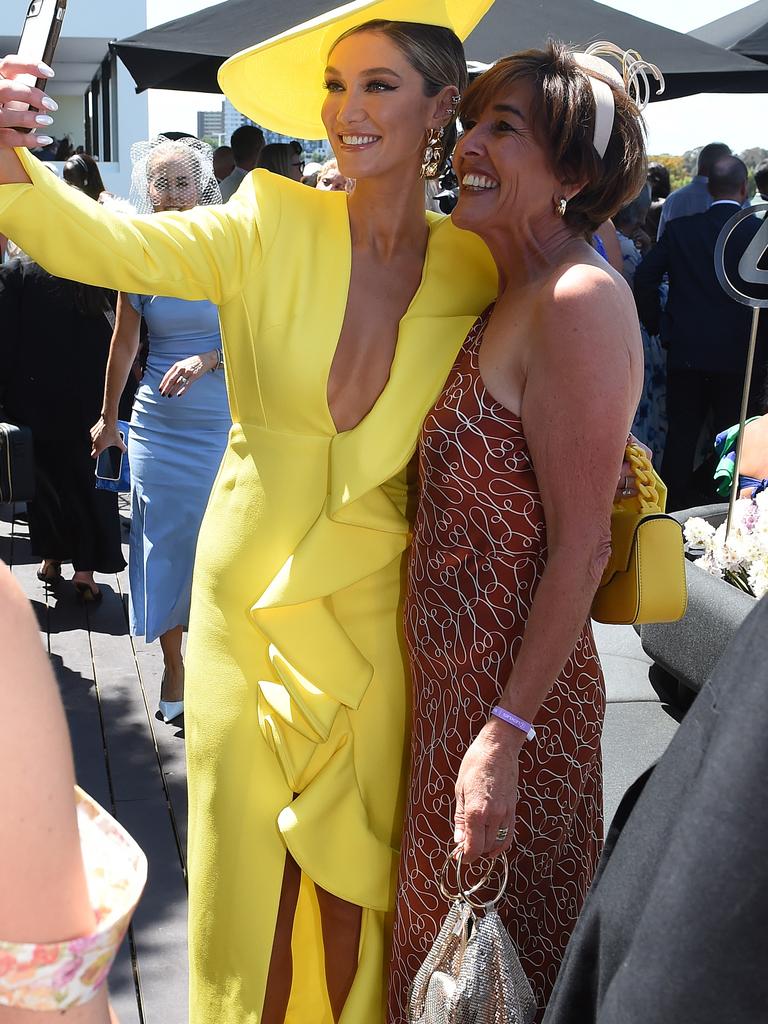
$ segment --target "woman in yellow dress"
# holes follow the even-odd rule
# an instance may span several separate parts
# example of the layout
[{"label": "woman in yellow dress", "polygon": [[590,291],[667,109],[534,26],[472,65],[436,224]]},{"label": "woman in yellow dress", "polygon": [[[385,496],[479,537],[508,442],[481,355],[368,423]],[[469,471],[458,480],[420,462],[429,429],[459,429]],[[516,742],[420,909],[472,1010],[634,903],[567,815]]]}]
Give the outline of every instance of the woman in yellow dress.
[{"label": "woman in yellow dress", "polygon": [[402,816],[408,703],[400,620],[402,562],[408,541],[408,470],[420,426],[475,318],[496,293],[496,274],[484,244],[437,215],[425,215],[422,169],[433,175],[453,142],[456,100],[467,79],[461,39],[473,29],[493,0],[360,0],[227,61],[221,72],[222,89],[253,120],[296,137],[330,136],[345,175],[357,179],[356,192],[324,194],[261,170],[250,175],[228,205],[131,219],[111,214],[56,180],[23,148],[35,141],[14,128],[46,129],[33,114],[9,109],[9,99],[41,104],[44,97],[16,79],[32,69],[7,58],[0,67],[0,229],[51,272],[127,292],[210,300],[219,305],[233,427],[198,541],[187,656],[186,728],[189,778],[191,1021],[195,1024],[331,1024],[375,1024],[384,1018],[386,963]]}]

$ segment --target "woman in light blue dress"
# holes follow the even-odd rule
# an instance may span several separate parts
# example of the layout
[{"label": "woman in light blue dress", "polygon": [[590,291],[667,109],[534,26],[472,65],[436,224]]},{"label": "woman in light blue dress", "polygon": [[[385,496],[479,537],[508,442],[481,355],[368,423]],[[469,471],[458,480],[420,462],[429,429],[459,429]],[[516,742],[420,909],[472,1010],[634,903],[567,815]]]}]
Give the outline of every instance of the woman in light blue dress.
[{"label": "woman in light blue dress", "polygon": [[[165,660],[159,712],[167,722],[182,714],[184,671],[181,649],[183,632],[188,624],[192,578],[197,537],[214,480],[226,447],[231,421],[224,379],[218,311],[209,301],[188,301],[158,296],[121,295],[109,363],[102,415],[92,431],[95,455],[109,445],[122,445],[117,430],[117,400],[138,350],[141,319],[148,325],[149,352],[142,382],[136,393],[127,448],[131,470],[132,512],[129,563],[131,633],[151,642],[159,638]],[[219,198],[209,147],[189,138],[175,142],[159,139],[144,146],[134,167],[134,204],[144,213],[141,183],[153,210],[181,210]]]}]

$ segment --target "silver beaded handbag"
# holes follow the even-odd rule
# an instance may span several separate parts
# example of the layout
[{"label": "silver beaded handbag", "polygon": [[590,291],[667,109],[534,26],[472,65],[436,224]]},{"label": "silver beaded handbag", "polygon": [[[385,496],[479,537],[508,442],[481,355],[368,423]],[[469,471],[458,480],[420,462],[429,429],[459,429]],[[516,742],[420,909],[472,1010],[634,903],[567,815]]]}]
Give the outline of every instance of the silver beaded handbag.
[{"label": "silver beaded handbag", "polygon": [[[537,1008],[533,991],[521,965],[517,952],[495,908],[504,892],[508,878],[508,862],[504,855],[502,881],[498,895],[490,902],[479,902],[474,897],[490,876],[493,866],[479,883],[464,891],[460,883],[458,897],[447,891],[446,880],[450,859],[443,870],[441,889],[453,902],[435,943],[417,974],[409,995],[408,1024],[532,1024]],[[461,863],[459,859],[457,870],[461,880]]]}]

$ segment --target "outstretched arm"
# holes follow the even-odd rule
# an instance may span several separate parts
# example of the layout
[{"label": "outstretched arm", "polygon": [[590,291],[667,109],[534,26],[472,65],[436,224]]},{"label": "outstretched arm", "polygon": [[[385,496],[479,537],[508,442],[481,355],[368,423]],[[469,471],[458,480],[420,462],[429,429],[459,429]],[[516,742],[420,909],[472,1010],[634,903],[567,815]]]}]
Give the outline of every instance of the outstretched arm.
[{"label": "outstretched arm", "polygon": [[7,58],[0,60],[0,230],[22,247],[27,254],[52,274],[119,291],[166,295],[188,300],[207,299],[221,306],[243,289],[246,273],[262,255],[253,196],[246,191],[227,206],[199,207],[183,213],[165,213],[144,217],[127,217],[111,211],[63,183],[29,153],[29,147],[39,143],[34,134],[19,133],[17,126],[33,126],[36,114],[9,109],[9,102],[42,103],[42,94],[17,81],[25,67]]}]

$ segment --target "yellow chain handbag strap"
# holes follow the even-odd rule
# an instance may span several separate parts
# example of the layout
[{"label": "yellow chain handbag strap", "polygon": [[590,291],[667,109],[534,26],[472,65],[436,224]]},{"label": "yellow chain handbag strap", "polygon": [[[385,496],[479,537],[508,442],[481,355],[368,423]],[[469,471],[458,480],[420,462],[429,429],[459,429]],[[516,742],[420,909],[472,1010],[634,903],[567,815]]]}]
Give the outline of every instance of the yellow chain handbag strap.
[{"label": "yellow chain handbag strap", "polygon": [[662,512],[660,495],[656,484],[656,475],[649,459],[643,450],[637,446],[631,444],[626,447],[626,458],[630,465],[638,487],[637,499],[642,515],[655,514]]}]

